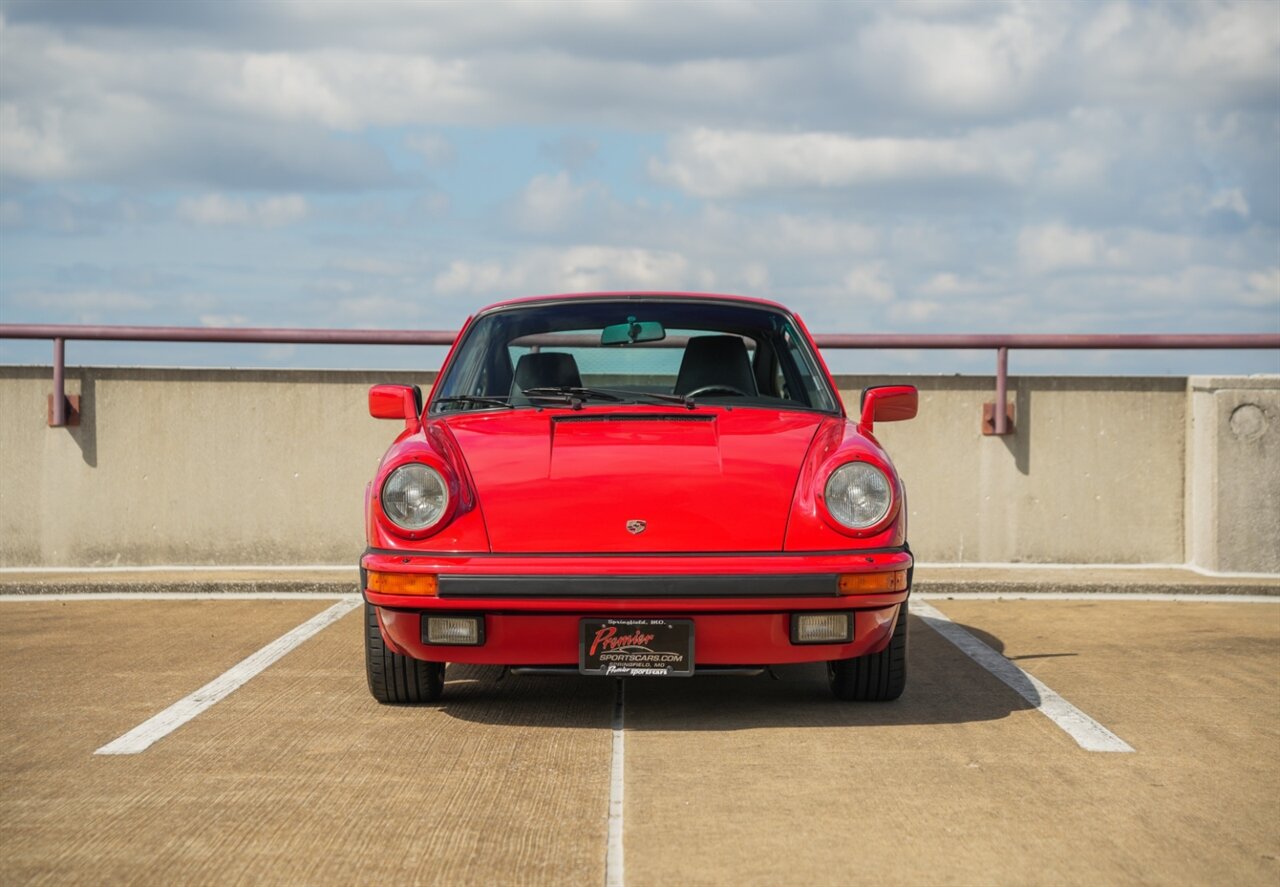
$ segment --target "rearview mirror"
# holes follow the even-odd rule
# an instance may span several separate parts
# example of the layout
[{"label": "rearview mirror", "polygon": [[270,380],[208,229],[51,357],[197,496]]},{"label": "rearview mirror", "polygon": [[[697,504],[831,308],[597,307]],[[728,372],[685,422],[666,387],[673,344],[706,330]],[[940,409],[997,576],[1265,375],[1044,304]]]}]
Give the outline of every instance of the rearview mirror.
[{"label": "rearview mirror", "polygon": [[900,421],[914,418],[918,411],[918,390],[913,386],[907,385],[872,386],[863,390],[860,430],[871,431],[875,422]]},{"label": "rearview mirror", "polygon": [[403,419],[407,430],[416,431],[419,426],[419,416],[422,408],[421,391],[417,386],[387,384],[373,385],[369,391],[368,399],[370,415],[375,418],[388,419]]},{"label": "rearview mirror", "polygon": [[600,344],[604,346],[634,344],[641,342],[660,341],[666,338],[666,332],[661,323],[656,321],[642,322],[637,321],[635,317],[628,317],[627,322],[603,327]]}]

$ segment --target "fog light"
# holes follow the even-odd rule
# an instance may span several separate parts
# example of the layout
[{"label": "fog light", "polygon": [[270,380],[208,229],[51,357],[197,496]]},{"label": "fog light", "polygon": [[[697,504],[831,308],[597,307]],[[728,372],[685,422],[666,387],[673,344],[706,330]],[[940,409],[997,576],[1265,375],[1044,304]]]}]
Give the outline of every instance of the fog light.
[{"label": "fog light", "polygon": [[806,613],[794,614],[791,619],[791,643],[796,644],[839,643],[851,643],[853,639],[853,614],[845,612],[837,613]]},{"label": "fog light", "polygon": [[423,643],[437,645],[480,645],[484,643],[483,616],[449,617],[423,616]]}]

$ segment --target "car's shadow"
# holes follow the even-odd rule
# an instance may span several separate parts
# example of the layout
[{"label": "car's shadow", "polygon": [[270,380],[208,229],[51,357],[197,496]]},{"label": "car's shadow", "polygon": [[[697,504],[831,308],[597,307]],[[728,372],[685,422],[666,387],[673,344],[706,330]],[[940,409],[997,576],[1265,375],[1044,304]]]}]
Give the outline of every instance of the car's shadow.
[{"label": "car's shadow", "polygon": [[[830,692],[823,663],[775,667],[776,680],[767,674],[752,677],[703,675],[690,678],[635,678],[625,681],[625,721],[627,730],[735,730],[774,726],[807,727],[939,724],[995,720],[1038,705],[1039,697],[1030,681],[1020,681],[1016,691],[982,668],[914,615],[910,625],[908,685],[901,699],[888,703],[848,703],[835,700]],[[451,664],[447,671],[445,699],[436,706],[445,715],[467,721],[512,726],[600,728],[610,723],[616,691],[616,681],[575,675],[549,677],[508,675],[500,680],[501,668]],[[999,653],[1005,647],[999,639],[974,627],[960,626]]]}]

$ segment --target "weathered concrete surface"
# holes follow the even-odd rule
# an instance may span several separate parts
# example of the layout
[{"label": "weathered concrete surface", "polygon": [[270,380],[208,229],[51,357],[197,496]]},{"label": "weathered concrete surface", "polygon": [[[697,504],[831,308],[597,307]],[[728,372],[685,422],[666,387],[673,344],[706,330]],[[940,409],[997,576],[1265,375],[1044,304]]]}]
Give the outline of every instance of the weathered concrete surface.
[{"label": "weathered concrete surface", "polygon": [[45,427],[48,368],[3,367],[0,376],[0,566],[151,564],[355,564],[363,548],[363,496],[383,452],[402,427],[395,422],[370,418],[367,405],[368,386],[385,380],[429,386],[434,373],[68,368],[68,392],[81,394],[82,425],[58,430]]},{"label": "weathered concrete surface", "polygon": [[0,747],[0,883],[304,884],[603,884],[613,686],[607,682],[490,682],[462,672],[450,677],[451,708],[388,708],[374,703],[365,686],[359,610],[308,642],[238,691],[139,756],[93,756],[92,751],[208,681],[242,657],[330,604],[225,601],[9,603],[0,620],[0,706],[7,739]]},{"label": "weathered concrete surface", "polygon": [[1263,576],[1205,575],[1186,568],[1062,567],[999,567],[948,565],[917,567],[914,577],[914,590],[931,594],[962,594],[1048,595],[1064,593],[1081,594],[1147,594],[1246,595],[1280,595],[1280,576]]},{"label": "weathered concrete surface", "polygon": [[[77,428],[46,428],[49,369],[0,366],[0,566],[76,566],[174,564],[354,564],[363,546],[361,518],[364,489],[398,424],[367,417],[367,387],[379,381],[430,383],[432,373],[69,368],[69,390],[82,398],[83,422]],[[1275,487],[1280,474],[1276,421],[1235,449],[1188,446],[1188,395],[1184,378],[1011,378],[1010,394],[1017,412],[1013,437],[983,437],[978,429],[982,403],[993,398],[994,380],[984,377],[904,377],[922,390],[919,418],[877,427],[909,486],[912,545],[922,560],[934,562],[1184,563],[1192,521],[1197,521],[1194,563],[1221,571],[1280,572]],[[1267,411],[1280,395],[1280,376],[1240,382]],[[1251,436],[1251,413],[1229,407],[1231,380],[1218,380],[1220,412]],[[847,375],[837,380],[853,412],[862,386],[894,379]],[[1216,511],[1188,507],[1208,497]],[[1201,458],[1217,459],[1208,475]]]},{"label": "weathered concrete surface", "polygon": [[889,706],[829,706],[821,669],[788,669],[780,682],[633,682],[628,699],[629,864],[632,884],[1137,884],[1274,883],[1280,872],[1280,775],[1274,752],[1280,737],[1280,607],[1269,605],[1040,602],[944,602],[938,608],[1134,745],[1135,754],[1090,754],[918,620],[912,625],[911,678],[905,697]]},{"label": "weathered concrete surface", "polygon": [[1187,489],[1187,562],[1212,570],[1280,573],[1280,377],[1192,377],[1188,380],[1189,406],[1187,413],[1188,458]]},{"label": "weathered concrete surface", "polygon": [[95,594],[221,594],[254,595],[283,594],[341,595],[358,593],[360,589],[358,568],[351,567],[331,570],[308,569],[248,570],[120,570],[8,571],[0,573],[0,595]]},{"label": "weathered concrete surface", "polygon": [[[782,668],[780,678],[628,681],[626,695],[623,839],[629,887],[677,884],[1275,884],[1280,874],[1280,606],[1274,604],[944,601],[937,607],[1132,744],[1134,754],[1091,754],[917,619],[911,624],[910,683],[902,700],[887,705],[841,705],[829,697],[821,667]],[[0,883],[603,884],[611,754],[612,682],[583,678],[495,678],[492,669],[450,668],[446,700],[440,705],[388,709],[374,704],[363,683],[358,611],[317,635],[220,703],[136,757],[96,757],[91,752],[208,680],[251,650],[328,605],[322,602],[69,602],[0,602],[0,786]]]},{"label": "weathered concrete surface", "polygon": [[[911,545],[922,560],[939,562],[1182,563],[1185,381],[1181,378],[1127,377],[1015,377],[1010,378],[1009,399],[1015,406],[1015,434],[1007,437],[981,436],[982,403],[994,400],[994,380],[989,377],[916,377],[906,380],[920,389],[920,410],[915,420],[877,425],[876,434],[892,456],[908,488]],[[856,414],[862,388],[892,380],[868,376],[838,378],[848,411]]]}]

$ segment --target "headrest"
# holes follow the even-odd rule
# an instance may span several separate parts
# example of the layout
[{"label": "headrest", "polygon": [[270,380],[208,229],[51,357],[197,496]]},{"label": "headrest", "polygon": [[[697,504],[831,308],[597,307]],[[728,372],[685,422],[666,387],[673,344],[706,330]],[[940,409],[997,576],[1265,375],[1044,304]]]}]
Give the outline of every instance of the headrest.
[{"label": "headrest", "polygon": [[566,353],[548,352],[527,353],[519,359],[515,369],[514,379],[517,390],[546,387],[582,387],[582,382],[576,362],[572,355]]},{"label": "headrest", "polygon": [[674,391],[678,396],[709,385],[725,385],[741,391],[750,396],[757,395],[757,389],[743,338],[732,335],[709,335],[689,338],[679,371]]}]

